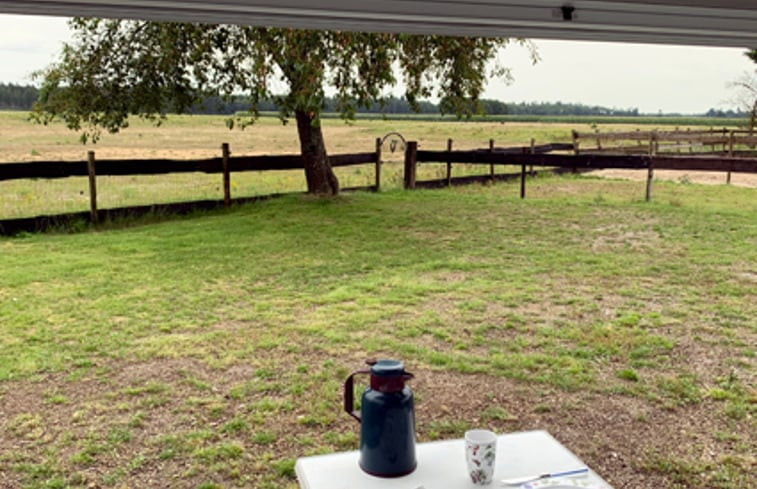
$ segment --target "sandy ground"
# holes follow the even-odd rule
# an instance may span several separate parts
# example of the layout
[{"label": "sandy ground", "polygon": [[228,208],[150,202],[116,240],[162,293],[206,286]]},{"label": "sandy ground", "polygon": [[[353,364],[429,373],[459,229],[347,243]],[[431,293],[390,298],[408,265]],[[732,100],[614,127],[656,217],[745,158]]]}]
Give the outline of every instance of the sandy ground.
[{"label": "sandy ground", "polygon": [[[654,173],[654,179],[691,183],[718,185],[725,184],[727,177],[725,173],[713,172],[697,172],[666,170],[656,170]],[[613,178],[644,181],[647,175],[645,170],[614,170],[601,170],[589,173],[591,175]],[[739,173],[733,173],[731,177],[731,184],[737,186],[751,188],[757,188],[757,174]]]}]

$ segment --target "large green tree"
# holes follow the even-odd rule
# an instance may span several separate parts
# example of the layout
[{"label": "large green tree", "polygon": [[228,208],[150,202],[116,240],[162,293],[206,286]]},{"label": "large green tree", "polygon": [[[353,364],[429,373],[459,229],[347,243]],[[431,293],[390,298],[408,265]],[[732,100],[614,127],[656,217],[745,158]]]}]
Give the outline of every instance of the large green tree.
[{"label": "large green tree", "polygon": [[[37,74],[41,82],[40,97],[33,113],[37,121],[45,123],[58,116],[72,129],[82,131],[82,141],[98,138],[101,130],[115,132],[128,125],[128,116],[139,116],[160,123],[167,113],[183,113],[210,94],[249,96],[254,121],[258,101],[272,99],[280,106],[282,122],[295,117],[309,193],[337,194],[339,186],[328,160],[319,118],[327,85],[335,90],[338,109],[345,118],[353,118],[356,108],[380,100],[387,87],[396,84],[395,73],[401,73],[409,102],[416,106],[420,98],[439,96],[443,112],[467,115],[479,110],[478,99],[490,76],[509,78],[509,71],[497,63],[491,68],[499,50],[511,41],[505,38],[448,37],[250,27],[246,26],[150,22],[78,18],[70,21],[74,41],[64,45],[57,61]],[[529,48],[535,61],[536,55],[533,45],[523,40],[517,40]]]}]

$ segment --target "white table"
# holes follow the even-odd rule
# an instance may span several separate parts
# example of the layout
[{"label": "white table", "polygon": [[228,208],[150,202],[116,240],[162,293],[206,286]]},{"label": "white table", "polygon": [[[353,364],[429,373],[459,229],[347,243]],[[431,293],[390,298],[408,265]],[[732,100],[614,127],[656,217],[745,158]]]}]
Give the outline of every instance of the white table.
[{"label": "white table", "polygon": [[[301,458],[297,460],[295,469],[301,488],[308,489],[479,489],[483,486],[474,486],[467,475],[464,452],[464,443],[462,439],[417,444],[418,468],[412,473],[403,477],[390,479],[374,477],[363,472],[358,465],[359,452],[355,451]],[[531,431],[499,435],[498,440],[494,481],[488,488],[501,488],[500,479],[518,477],[544,473],[552,473],[584,467],[584,463],[545,431]],[[608,489],[613,488],[591,470],[585,480],[597,483]]]}]

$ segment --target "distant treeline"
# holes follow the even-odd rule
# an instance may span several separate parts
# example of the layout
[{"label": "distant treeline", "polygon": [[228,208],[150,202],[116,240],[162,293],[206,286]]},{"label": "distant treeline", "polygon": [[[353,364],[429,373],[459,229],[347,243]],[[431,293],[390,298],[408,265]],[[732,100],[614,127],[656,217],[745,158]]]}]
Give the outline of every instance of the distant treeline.
[{"label": "distant treeline", "polygon": [[615,116],[638,116],[639,112],[637,108],[627,109],[621,109],[570,103],[554,102],[522,102],[518,104],[507,104],[507,110],[509,115],[592,115]]},{"label": "distant treeline", "polygon": [[723,110],[711,108],[704,115],[705,117],[718,118],[746,118],[750,115],[744,111],[735,111],[732,109],[727,110]]},{"label": "distant treeline", "polygon": [[[586,115],[621,116],[635,116],[640,115],[638,109],[619,109],[558,102],[536,102],[513,104],[507,104],[499,100],[483,99],[480,103],[485,114],[490,115]],[[224,101],[219,97],[209,97],[204,103],[195,108],[194,112],[206,114],[231,114],[249,110],[249,103],[242,97]],[[383,105],[377,102],[368,107],[359,107],[357,112],[371,114],[411,114],[416,113],[405,99],[392,96],[383,101]],[[440,110],[438,105],[428,101],[420,101],[418,114],[439,114]],[[324,113],[336,112],[337,104],[335,98],[327,97],[325,101]],[[257,108],[262,112],[277,111],[277,106],[271,101],[262,101]]]},{"label": "distant treeline", "polygon": [[[634,117],[643,115],[635,108],[621,109],[570,103],[554,102],[535,102],[508,104],[497,100],[485,99],[480,102],[485,114],[490,115],[574,116],[611,116]],[[0,84],[0,110],[30,110],[38,96],[38,91],[35,87],[10,84]],[[209,96],[200,104],[193,108],[192,113],[199,114],[223,114],[228,115],[250,110],[250,103],[242,96],[226,99],[216,96]],[[360,107],[357,112],[368,114],[415,114],[406,99],[391,96],[383,104],[375,103],[368,108]],[[746,113],[732,110],[711,109],[701,116],[723,118],[746,118]],[[418,111],[422,114],[439,114],[439,106],[429,101],[420,101]],[[260,102],[258,109],[262,112],[276,112],[278,107],[272,100]],[[329,97],[325,100],[324,112],[336,112],[336,99]],[[658,113],[657,116],[678,116],[682,114],[666,114]]]},{"label": "distant treeline", "polygon": [[7,110],[29,110],[38,97],[38,92],[36,88],[31,86],[23,86],[11,84],[0,84],[0,109]]},{"label": "distant treeline", "polygon": [[[231,114],[248,111],[251,107],[249,101],[244,97],[235,97],[229,100],[216,96],[210,96],[193,109],[192,113],[205,114]],[[389,97],[384,102],[383,108],[378,101],[367,108],[363,107],[358,108],[357,113],[366,113],[409,114],[416,113],[405,99],[394,97]],[[426,101],[419,101],[419,114],[439,114],[439,105]],[[279,109],[273,100],[263,100],[258,105],[258,110],[262,112],[273,112]],[[335,98],[326,97],[323,112],[328,113],[337,112],[337,102]],[[485,104],[490,103],[492,107],[500,111],[486,113],[504,114],[505,104],[497,101],[481,101]]]}]

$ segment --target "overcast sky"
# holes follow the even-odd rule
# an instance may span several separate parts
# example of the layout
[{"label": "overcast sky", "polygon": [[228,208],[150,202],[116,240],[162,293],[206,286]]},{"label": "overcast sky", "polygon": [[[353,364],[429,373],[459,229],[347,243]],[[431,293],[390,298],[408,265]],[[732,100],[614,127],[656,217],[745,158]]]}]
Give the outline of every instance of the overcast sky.
[{"label": "overcast sky", "polygon": [[[728,102],[735,94],[727,85],[746,71],[754,71],[756,65],[743,55],[743,49],[542,40],[535,41],[542,61],[532,66],[527,49],[513,46],[500,53],[500,62],[512,68],[515,81],[509,86],[498,80],[490,83],[485,94],[485,98],[495,98],[506,102],[557,101],[622,108],[636,108],[645,113],[669,112],[702,113],[711,108],[728,109],[734,105]],[[65,18],[0,15],[0,83],[30,83],[30,74],[50,63],[69,37]]]}]

